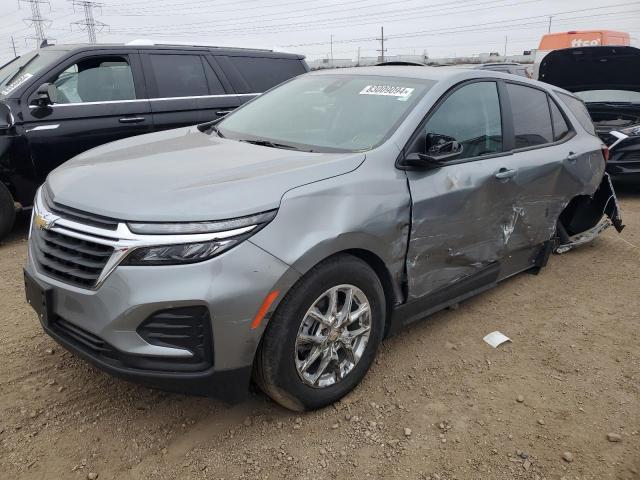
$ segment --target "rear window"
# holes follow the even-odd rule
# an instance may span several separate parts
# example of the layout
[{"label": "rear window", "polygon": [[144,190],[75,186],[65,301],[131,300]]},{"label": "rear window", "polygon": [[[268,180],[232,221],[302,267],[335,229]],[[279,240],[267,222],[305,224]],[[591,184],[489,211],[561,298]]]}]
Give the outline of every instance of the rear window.
[{"label": "rear window", "polygon": [[156,98],[163,98],[197,96],[204,96],[209,94],[209,89],[202,61],[201,56],[195,55],[154,54],[149,56],[156,82],[157,88]]},{"label": "rear window", "polygon": [[243,57],[229,57],[230,61],[238,70],[255,93],[261,93],[291,78],[307,72],[299,60],[293,59],[254,57]]},{"label": "rear window", "polygon": [[560,109],[556,103],[550,98],[550,104],[554,137],[554,140],[557,141],[561,140],[566,137],[570,133],[570,129]]},{"label": "rear window", "polygon": [[596,132],[592,120],[584,103],[579,99],[561,92],[556,92],[561,100],[571,111],[576,117],[578,121],[587,132],[595,136]]},{"label": "rear window", "polygon": [[508,83],[507,88],[513,116],[516,149],[535,146],[553,142],[553,133],[548,101],[547,100],[547,94],[543,91],[526,86]]}]

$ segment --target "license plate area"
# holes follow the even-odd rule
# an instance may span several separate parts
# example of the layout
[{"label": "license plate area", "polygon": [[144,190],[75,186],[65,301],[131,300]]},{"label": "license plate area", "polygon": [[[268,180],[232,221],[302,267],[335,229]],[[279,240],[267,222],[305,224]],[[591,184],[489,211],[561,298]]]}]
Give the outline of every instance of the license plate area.
[{"label": "license plate area", "polygon": [[43,325],[47,325],[51,317],[52,299],[52,290],[41,285],[25,271],[24,273],[24,277],[26,300],[36,312]]}]

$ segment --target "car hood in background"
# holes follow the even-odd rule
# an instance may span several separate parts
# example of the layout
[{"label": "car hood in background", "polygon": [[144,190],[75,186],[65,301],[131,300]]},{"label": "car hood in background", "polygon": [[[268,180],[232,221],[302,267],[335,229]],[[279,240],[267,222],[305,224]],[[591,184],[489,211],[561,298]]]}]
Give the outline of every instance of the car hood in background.
[{"label": "car hood in background", "polygon": [[284,193],[292,188],[350,172],[358,167],[366,156],[362,153],[312,153],[259,146],[221,138],[214,134],[201,133],[195,126],[130,138],[101,146],[83,153],[59,167],[50,174],[47,181],[53,202],[87,212],[122,220],[151,221],[199,221],[228,219],[277,208]]},{"label": "car hood in background", "polygon": [[539,76],[540,80],[573,92],[593,90],[619,90],[640,91],[640,49],[626,46],[592,46],[594,47],[572,48],[552,51],[545,56],[539,67]]}]

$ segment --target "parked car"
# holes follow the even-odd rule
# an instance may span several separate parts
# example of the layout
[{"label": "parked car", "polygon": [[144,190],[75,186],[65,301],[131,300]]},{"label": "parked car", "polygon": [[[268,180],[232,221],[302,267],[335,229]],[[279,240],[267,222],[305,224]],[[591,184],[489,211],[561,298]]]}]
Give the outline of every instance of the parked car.
[{"label": "parked car", "polygon": [[303,56],[262,50],[157,44],[146,41],[136,41],[126,45],[62,45],[45,47],[18,58],[0,68],[0,239],[11,229],[17,209],[30,207],[36,190],[50,171],[70,158],[95,146],[135,135],[200,123],[224,115],[258,94],[294,76],[309,71]]},{"label": "parked car", "polygon": [[475,69],[496,71],[508,73],[528,78],[531,78],[527,71],[527,67],[523,64],[512,62],[496,62],[494,63],[487,63],[478,65],[474,67]]},{"label": "parked car", "polygon": [[578,101],[574,100],[576,110],[582,110],[582,120],[588,128],[592,128],[587,115],[593,120],[596,132],[611,149],[607,169],[613,180],[631,182],[640,185],[640,49],[628,46],[592,46],[581,48],[572,48],[552,51],[545,56],[540,65],[540,80],[573,92],[584,104],[578,106]]},{"label": "parked car", "polygon": [[121,140],[84,153],[53,171],[36,195],[25,276],[27,298],[38,314],[46,332],[68,349],[113,374],[154,386],[239,400],[245,396],[251,377],[276,401],[294,410],[314,409],[334,402],[355,387],[370,367],[382,338],[411,322],[477,294],[518,273],[541,269],[557,240],[557,221],[562,216],[567,230],[594,227],[605,209],[616,219],[614,193],[606,179],[602,143],[565,104],[555,87],[506,74],[469,70],[386,66],[313,72],[291,80],[242,106],[221,121]]}]

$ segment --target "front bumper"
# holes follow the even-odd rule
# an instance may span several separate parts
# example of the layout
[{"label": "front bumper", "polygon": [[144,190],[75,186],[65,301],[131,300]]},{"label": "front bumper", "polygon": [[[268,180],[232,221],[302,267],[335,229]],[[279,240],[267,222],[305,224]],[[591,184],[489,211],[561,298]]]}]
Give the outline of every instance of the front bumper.
[{"label": "front bumper", "polygon": [[640,139],[637,137],[629,137],[624,140],[619,142],[612,147],[610,151],[610,158],[606,165],[606,169],[613,181],[623,183],[631,183],[640,184]]},{"label": "front bumper", "polygon": [[[96,290],[76,287],[44,275],[33,261],[33,244],[29,245],[30,253],[25,270],[47,293],[50,303],[43,329],[60,344],[100,368],[116,376],[155,387],[179,392],[214,396],[227,401],[240,401],[248,390],[253,359],[267,320],[254,330],[251,324],[265,297],[276,288],[284,293],[299,276],[285,264],[247,240],[229,251],[202,263],[172,266],[118,266]],[[198,306],[208,312],[210,333],[212,341],[210,368],[200,371],[171,371],[157,366],[163,363],[180,363],[180,358],[187,360],[191,354],[188,350],[146,341],[138,331],[140,325],[157,312]],[[107,354],[95,345],[103,342],[112,351]],[[70,335],[68,328],[60,328],[61,324],[71,327],[77,335]]]}]

